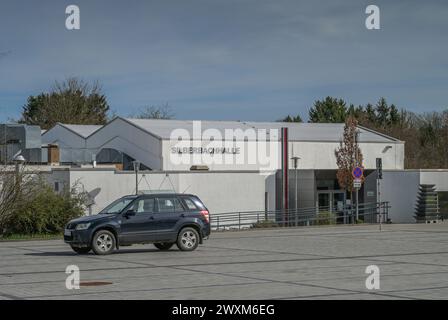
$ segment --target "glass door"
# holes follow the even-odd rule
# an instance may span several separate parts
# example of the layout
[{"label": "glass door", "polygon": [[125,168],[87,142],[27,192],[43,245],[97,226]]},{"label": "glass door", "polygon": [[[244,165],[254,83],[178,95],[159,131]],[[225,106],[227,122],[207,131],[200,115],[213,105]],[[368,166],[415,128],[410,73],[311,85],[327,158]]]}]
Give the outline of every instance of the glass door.
[{"label": "glass door", "polygon": [[318,206],[318,211],[330,211],[331,209],[330,202],[331,204],[331,193],[325,191],[323,192],[318,192],[318,203],[317,208]]},{"label": "glass door", "polygon": [[317,202],[316,206],[319,213],[321,211],[338,212],[342,212],[345,200],[345,195],[344,191],[340,190],[321,190],[317,192]]}]

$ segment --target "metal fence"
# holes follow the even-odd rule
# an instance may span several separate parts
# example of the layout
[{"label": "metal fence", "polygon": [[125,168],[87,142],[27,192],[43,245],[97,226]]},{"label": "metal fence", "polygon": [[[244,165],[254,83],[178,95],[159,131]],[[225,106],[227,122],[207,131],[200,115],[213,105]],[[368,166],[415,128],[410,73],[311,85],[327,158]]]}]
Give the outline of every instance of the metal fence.
[{"label": "metal fence", "polygon": [[211,214],[211,226],[213,230],[224,230],[253,228],[272,227],[288,227],[301,226],[326,225],[364,223],[379,223],[381,217],[381,222],[388,222],[388,215],[390,207],[388,202],[384,202],[378,203],[373,202],[369,203],[362,203],[358,204],[358,220],[356,221],[356,205],[346,205],[338,210],[328,207],[314,207],[285,210],[265,211],[248,211],[217,213]]}]

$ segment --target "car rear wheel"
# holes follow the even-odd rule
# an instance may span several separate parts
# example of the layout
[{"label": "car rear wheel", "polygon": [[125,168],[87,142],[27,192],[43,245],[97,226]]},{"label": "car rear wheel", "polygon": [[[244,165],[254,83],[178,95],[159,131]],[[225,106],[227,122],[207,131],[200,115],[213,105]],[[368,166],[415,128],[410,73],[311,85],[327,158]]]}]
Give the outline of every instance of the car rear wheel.
[{"label": "car rear wheel", "polygon": [[169,250],[174,244],[175,243],[170,243],[167,242],[163,243],[154,243],[154,246],[160,250],[165,251],[165,250]]},{"label": "car rear wheel", "polygon": [[73,251],[74,251],[79,254],[87,254],[91,249],[91,247],[76,247],[72,246]]},{"label": "car rear wheel", "polygon": [[196,249],[199,243],[200,238],[198,233],[195,229],[190,227],[186,227],[181,230],[178,236],[177,243],[178,248],[182,251],[192,251]]},{"label": "car rear wheel", "polygon": [[115,235],[114,237],[113,233],[107,230],[99,230],[94,234],[92,242],[92,248],[95,254],[100,255],[104,255],[109,254],[113,252],[116,246]]}]

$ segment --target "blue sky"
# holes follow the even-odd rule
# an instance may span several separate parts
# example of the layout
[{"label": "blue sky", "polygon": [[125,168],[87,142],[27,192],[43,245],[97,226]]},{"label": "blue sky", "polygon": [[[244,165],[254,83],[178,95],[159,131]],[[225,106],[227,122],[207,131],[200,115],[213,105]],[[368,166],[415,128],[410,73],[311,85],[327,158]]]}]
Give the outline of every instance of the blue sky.
[{"label": "blue sky", "polygon": [[[112,110],[121,115],[134,114],[145,105],[171,104],[178,119],[275,120],[287,115],[300,113],[305,119],[312,102],[328,95],[342,98],[354,104],[374,103],[381,96],[401,107],[418,112],[448,109],[448,1],[433,1],[293,0],[131,0],[125,1],[97,0],[39,0],[2,0],[0,6],[0,121],[18,117],[27,97],[49,89],[55,81],[74,75],[89,81],[98,80],[102,85]],[[65,28],[65,7],[70,4],[79,5],[81,13],[81,30],[69,31]],[[381,10],[381,30],[366,30],[364,9],[370,4],[377,4]]]}]

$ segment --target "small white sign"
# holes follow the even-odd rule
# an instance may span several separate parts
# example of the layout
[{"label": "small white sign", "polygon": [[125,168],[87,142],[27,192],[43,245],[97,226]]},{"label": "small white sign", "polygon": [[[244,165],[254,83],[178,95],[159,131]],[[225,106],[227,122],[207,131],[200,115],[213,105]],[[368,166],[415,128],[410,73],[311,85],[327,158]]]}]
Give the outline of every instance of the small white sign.
[{"label": "small white sign", "polygon": [[360,189],[362,184],[362,180],[360,179],[354,179],[353,183],[353,187],[359,189]]}]

